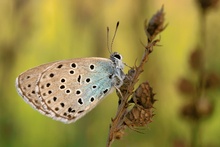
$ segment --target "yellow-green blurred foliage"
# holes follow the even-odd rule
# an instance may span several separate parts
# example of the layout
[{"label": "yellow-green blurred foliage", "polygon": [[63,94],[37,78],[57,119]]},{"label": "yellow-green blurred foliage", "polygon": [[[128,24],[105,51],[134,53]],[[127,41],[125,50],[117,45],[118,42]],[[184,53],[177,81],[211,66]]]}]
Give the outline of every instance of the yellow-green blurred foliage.
[{"label": "yellow-green blurred foliage", "polygon": [[[125,63],[130,66],[134,65],[136,59],[140,61],[144,48],[140,42],[146,43],[146,38],[143,25],[146,18],[150,18],[164,3],[164,8],[166,21],[169,25],[161,35],[160,47],[156,47],[151,55],[146,65],[141,81],[145,80],[149,81],[155,92],[157,101],[154,106],[156,115],[152,123],[145,129],[143,134],[128,130],[125,136],[122,140],[113,142],[113,146],[146,147],[172,146],[190,141],[191,135],[189,122],[182,118],[180,114],[180,107],[186,100],[177,92],[176,83],[180,76],[190,74],[188,62],[188,57],[192,50],[199,40],[199,12],[196,4],[194,0],[177,1],[162,0],[152,1],[138,0],[134,1],[128,0],[68,0],[64,1],[60,0],[0,0],[0,117],[0,146],[21,147],[70,147],[80,146],[101,147],[105,146],[111,117],[113,117],[117,108],[117,99],[115,92],[109,96],[91,112],[75,123],[67,125],[44,116],[34,110],[19,97],[14,86],[15,78],[22,72],[28,69],[44,63],[63,59],[94,56],[110,57],[107,49],[106,26],[110,26],[110,36],[112,36],[114,31],[116,22],[120,21],[119,29],[112,49],[122,54]],[[207,18],[207,45],[209,49],[208,56],[210,66],[207,68],[216,70],[220,73],[220,49],[219,35],[220,29],[220,11],[217,9],[210,12]],[[202,144],[207,145],[220,146],[219,135],[220,137],[220,120],[219,116],[220,112],[220,108],[219,91],[215,91],[209,95],[215,102],[215,108],[213,114],[209,119],[202,121],[200,132],[199,140]]]}]

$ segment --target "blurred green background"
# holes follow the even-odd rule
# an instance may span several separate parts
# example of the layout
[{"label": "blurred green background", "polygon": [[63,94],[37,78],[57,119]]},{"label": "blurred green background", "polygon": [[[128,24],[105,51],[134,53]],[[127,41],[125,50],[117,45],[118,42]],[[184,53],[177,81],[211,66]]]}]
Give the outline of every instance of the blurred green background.
[{"label": "blurred green background", "polygon": [[[139,133],[131,130],[127,130],[125,136],[119,141],[113,143],[113,147],[119,147],[123,146],[130,147],[145,147],[176,146],[187,145],[192,138],[191,127],[190,122],[180,116],[180,109],[187,99],[178,92],[177,87],[177,82],[181,76],[189,75],[193,75],[189,69],[188,58],[194,47],[201,43],[200,34],[200,21],[198,5],[194,0],[174,1],[162,0],[152,1],[139,0],[135,1],[127,0],[96,0],[92,1],[86,0],[45,0],[0,0],[0,147],[72,147],[79,146],[102,147],[106,145],[110,121],[110,118],[115,116],[117,105],[117,97],[115,92],[109,96],[91,112],[75,123],[67,125],[53,120],[40,114],[25,103],[15,90],[15,79],[21,72],[41,64],[63,59],[94,56],[109,57],[106,40],[106,27],[110,26],[110,39],[113,34],[116,22],[120,21],[119,29],[112,49],[122,54],[124,62],[128,65],[133,66],[136,59],[140,62],[144,49],[140,41],[146,44],[146,38],[143,25],[145,19],[149,19],[164,5],[165,14],[166,21],[169,25],[161,35],[160,46],[156,47],[150,57],[145,67],[145,72],[141,77],[140,81],[149,81],[156,94],[155,98],[158,100],[155,104],[155,115],[151,124],[144,130],[144,134]],[[211,146],[215,147],[220,146],[220,117],[220,109],[219,90],[216,90],[208,95],[214,102],[214,110],[212,115],[200,123],[199,138],[199,142],[204,146]],[[207,44],[209,49],[207,57],[209,61],[208,68],[220,72],[219,63],[220,65],[220,40],[220,13],[219,9],[213,9],[206,18]]]}]

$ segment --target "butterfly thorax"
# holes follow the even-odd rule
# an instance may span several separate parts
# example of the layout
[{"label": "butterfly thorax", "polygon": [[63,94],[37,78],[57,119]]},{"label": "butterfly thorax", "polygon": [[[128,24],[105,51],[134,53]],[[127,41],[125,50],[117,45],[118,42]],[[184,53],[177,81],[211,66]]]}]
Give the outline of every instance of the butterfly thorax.
[{"label": "butterfly thorax", "polygon": [[114,64],[115,66],[115,74],[113,75],[115,79],[115,83],[114,83],[115,85],[114,86],[118,88],[120,88],[123,83],[123,81],[125,77],[125,75],[123,71],[124,65],[124,63],[122,61],[122,57],[119,53],[115,52],[111,54],[110,59]]}]

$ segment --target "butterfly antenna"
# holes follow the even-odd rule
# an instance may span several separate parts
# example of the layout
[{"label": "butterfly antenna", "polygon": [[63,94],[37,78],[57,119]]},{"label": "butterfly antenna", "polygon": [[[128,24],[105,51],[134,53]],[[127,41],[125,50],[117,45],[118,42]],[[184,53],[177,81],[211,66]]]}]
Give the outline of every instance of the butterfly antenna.
[{"label": "butterfly antenna", "polygon": [[116,25],[116,26],[113,38],[112,37],[111,47],[110,48],[112,52],[112,48],[115,37],[119,26],[119,20]]},{"label": "butterfly antenna", "polygon": [[107,47],[110,54],[111,54],[111,52],[109,44],[109,27],[107,27]]},{"label": "butterfly antenna", "polygon": [[112,48],[113,44],[117,31],[117,30],[119,26],[119,20],[116,25],[116,29],[115,30],[114,35],[111,42],[111,47],[109,44],[109,27],[107,27],[107,45],[109,53],[112,54]]}]

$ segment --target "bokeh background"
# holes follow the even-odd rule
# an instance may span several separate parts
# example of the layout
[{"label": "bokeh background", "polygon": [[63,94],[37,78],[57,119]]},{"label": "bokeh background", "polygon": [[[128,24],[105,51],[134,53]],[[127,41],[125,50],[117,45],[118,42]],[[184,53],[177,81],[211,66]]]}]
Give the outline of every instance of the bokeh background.
[{"label": "bokeh background", "polygon": [[[17,93],[14,85],[16,77],[22,72],[28,69],[44,63],[64,59],[83,57],[97,56],[109,58],[109,54],[107,49],[106,26],[110,26],[110,39],[114,32],[116,22],[121,21],[113,47],[113,50],[122,54],[125,63],[130,66],[133,66],[136,60],[140,62],[144,49],[143,45],[140,42],[146,43],[147,39],[145,34],[143,25],[145,19],[149,19],[164,5],[165,16],[168,26],[160,36],[160,46],[156,47],[150,57],[145,67],[145,71],[142,75],[140,81],[148,81],[154,89],[157,101],[154,106],[155,115],[152,123],[148,127],[140,130],[145,133],[139,133],[132,130],[127,130],[125,136],[119,141],[115,141],[112,146],[117,147],[125,146],[128,147],[145,147],[174,146],[179,147],[190,146],[190,142],[195,138],[192,127],[194,122],[185,118],[181,114],[181,109],[189,100],[178,91],[178,81],[182,76],[196,77],[196,74],[191,71],[188,62],[190,54],[196,46],[202,44],[201,34],[201,30],[205,30],[207,43],[206,57],[207,69],[220,73],[219,63],[220,65],[220,34],[220,11],[217,7],[210,10],[207,15],[206,20],[201,19],[201,12],[198,4],[196,0],[186,0],[182,1],[170,0],[151,0],[147,1],[143,0],[96,0],[92,1],[86,0],[45,0],[0,0],[0,147],[71,147],[79,146],[102,147],[106,145],[110,121],[115,115],[117,107],[117,97],[115,92],[109,96],[91,112],[81,119],[74,123],[69,125],[58,122],[42,115],[33,109],[21,99]],[[203,119],[198,123],[199,127],[196,140],[201,146],[210,146],[215,147],[220,146],[220,101],[219,99],[220,93],[219,88],[211,91],[207,95],[213,103],[213,111],[211,115]],[[205,28],[201,28],[200,22],[206,22]],[[128,67],[124,70],[127,71]]]}]

